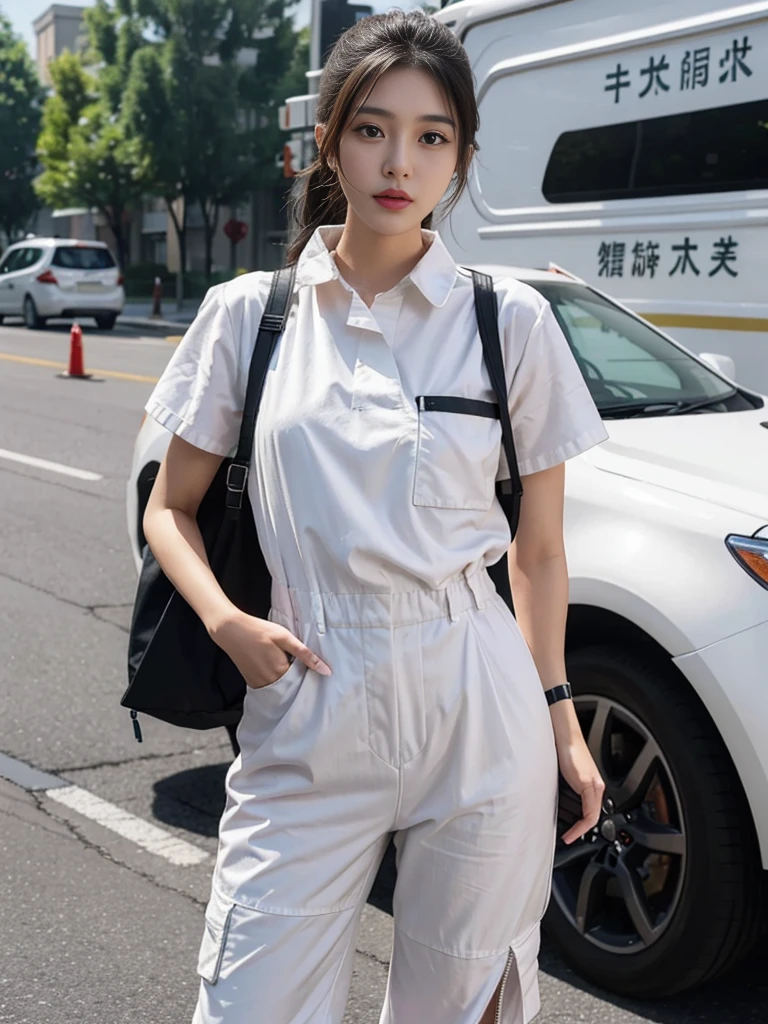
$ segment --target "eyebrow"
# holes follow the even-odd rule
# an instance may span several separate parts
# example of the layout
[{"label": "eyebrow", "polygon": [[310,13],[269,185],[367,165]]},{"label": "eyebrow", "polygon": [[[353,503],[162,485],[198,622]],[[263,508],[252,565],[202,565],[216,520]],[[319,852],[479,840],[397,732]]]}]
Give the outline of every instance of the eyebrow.
[{"label": "eyebrow", "polygon": [[[386,109],[373,106],[362,106],[356,111],[356,115],[365,114],[376,115],[392,119],[397,115]],[[450,117],[443,114],[426,114],[418,117],[417,120],[421,122],[435,122],[444,123],[455,129],[455,121]]]}]

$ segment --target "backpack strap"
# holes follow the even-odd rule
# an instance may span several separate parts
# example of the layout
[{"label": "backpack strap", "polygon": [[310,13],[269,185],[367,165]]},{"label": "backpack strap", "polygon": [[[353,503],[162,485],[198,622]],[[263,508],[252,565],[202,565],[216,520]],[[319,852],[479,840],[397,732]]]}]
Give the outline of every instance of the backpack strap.
[{"label": "backpack strap", "polygon": [[498,307],[492,277],[471,268],[464,268],[470,271],[473,281],[477,322],[483,346],[484,358],[499,406],[503,446],[510,473],[510,479],[496,481],[496,493],[510,526],[511,538],[514,539],[519,521],[521,499],[523,494],[523,487],[519,472],[508,405],[508,392],[501,344],[498,327]]},{"label": "backpack strap", "polygon": [[256,420],[270,360],[279,336],[283,329],[288,306],[294,290],[295,265],[278,269],[273,273],[269,295],[262,314],[249,370],[244,407],[237,450],[227,469],[225,505],[227,518],[237,518],[242,505],[243,495],[245,491],[254,442]]}]

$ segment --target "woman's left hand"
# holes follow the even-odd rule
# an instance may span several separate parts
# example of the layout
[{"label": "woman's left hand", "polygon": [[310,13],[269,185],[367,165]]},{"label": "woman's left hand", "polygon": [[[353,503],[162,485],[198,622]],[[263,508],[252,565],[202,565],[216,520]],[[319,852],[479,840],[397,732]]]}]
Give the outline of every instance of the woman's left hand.
[{"label": "woman's left hand", "polygon": [[572,701],[565,700],[551,706],[551,710],[559,768],[565,780],[581,799],[583,816],[561,837],[566,844],[570,844],[596,826],[600,817],[605,786],[581,731]]}]

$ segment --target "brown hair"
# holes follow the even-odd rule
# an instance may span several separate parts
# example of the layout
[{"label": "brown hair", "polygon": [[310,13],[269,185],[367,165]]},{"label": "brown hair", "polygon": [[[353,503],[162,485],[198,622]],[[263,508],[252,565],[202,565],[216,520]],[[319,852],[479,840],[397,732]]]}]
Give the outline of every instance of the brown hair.
[{"label": "brown hair", "polygon": [[[344,33],[331,50],[320,79],[316,121],[326,126],[317,157],[309,167],[298,173],[290,199],[291,237],[286,253],[286,265],[294,264],[318,225],[343,223],[346,219],[347,201],[335,173],[329,167],[329,156],[339,168],[339,144],[343,132],[382,74],[395,67],[417,68],[431,74],[444,96],[457,124],[458,156],[455,177],[445,208],[446,214],[454,207],[466,184],[479,124],[473,75],[467,54],[459,40],[446,26],[430,17],[421,8],[406,12],[395,8],[384,14],[372,15],[362,19]],[[432,212],[422,220],[422,228],[431,228]]]}]

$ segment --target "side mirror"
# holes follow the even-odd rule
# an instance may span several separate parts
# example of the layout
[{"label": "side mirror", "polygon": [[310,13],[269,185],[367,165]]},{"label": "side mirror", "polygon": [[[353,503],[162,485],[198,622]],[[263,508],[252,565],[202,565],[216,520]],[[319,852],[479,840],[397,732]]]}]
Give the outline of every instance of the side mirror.
[{"label": "side mirror", "polygon": [[735,379],[735,363],[732,357],[723,354],[706,352],[700,352],[699,357],[713,369],[722,376],[732,381]]}]

